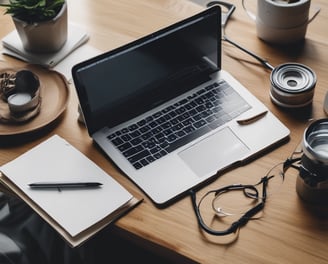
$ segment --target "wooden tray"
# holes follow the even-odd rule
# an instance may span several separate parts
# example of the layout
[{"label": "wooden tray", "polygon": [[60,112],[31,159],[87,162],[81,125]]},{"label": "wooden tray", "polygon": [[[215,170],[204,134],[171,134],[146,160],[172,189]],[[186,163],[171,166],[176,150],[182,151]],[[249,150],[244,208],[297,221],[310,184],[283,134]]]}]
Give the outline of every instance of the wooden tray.
[{"label": "wooden tray", "polygon": [[[54,121],[61,115],[66,108],[68,103],[69,95],[69,87],[67,82],[65,78],[60,73],[43,68],[37,65],[26,65],[25,67],[14,69],[18,71],[24,69],[30,70],[38,76],[41,84],[40,90],[41,100],[41,109],[39,114],[32,119],[24,123],[0,123],[0,136],[18,135],[21,134],[34,131],[42,128]],[[7,70],[0,65],[0,66],[0,71]],[[12,70],[14,68],[6,68]]]}]

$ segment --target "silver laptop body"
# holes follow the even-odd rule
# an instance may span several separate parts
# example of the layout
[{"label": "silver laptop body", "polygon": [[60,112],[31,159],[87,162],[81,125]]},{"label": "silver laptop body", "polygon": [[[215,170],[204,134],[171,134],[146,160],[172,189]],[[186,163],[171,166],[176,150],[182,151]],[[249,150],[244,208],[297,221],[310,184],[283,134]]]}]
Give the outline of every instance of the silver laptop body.
[{"label": "silver laptop body", "polygon": [[[290,131],[255,97],[229,73],[221,69],[221,7],[215,6],[200,13],[116,49],[75,65],[72,69],[72,75],[85,121],[89,134],[111,160],[159,207],[167,206],[192,188],[198,187],[215,177],[218,172],[243,163],[288,138]],[[251,123],[246,120],[256,117]]]}]

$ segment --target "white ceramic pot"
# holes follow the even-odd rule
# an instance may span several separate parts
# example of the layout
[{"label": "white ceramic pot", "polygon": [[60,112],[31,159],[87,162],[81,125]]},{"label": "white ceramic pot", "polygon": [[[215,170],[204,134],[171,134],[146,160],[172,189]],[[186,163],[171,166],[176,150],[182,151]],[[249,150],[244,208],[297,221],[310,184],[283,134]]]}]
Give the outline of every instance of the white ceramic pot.
[{"label": "white ceramic pot", "polygon": [[25,22],[14,17],[13,18],[14,23],[23,45],[24,49],[29,52],[36,53],[52,53],[57,51],[61,49],[65,43],[67,39],[68,22],[67,13],[67,5],[68,4],[64,3],[63,7],[56,17],[48,21],[40,22],[41,23],[28,24]]}]

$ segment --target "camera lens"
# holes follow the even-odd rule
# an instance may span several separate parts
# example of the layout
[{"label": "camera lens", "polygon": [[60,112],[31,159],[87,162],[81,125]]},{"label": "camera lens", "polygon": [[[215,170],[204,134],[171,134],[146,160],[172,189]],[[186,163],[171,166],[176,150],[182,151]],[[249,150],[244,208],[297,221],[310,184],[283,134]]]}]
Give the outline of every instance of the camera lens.
[{"label": "camera lens", "polygon": [[290,108],[294,108],[303,107],[310,104],[312,101],[314,93],[314,89],[316,84],[316,76],[314,72],[309,68],[304,65],[295,63],[286,63],[275,67],[270,76],[271,83],[270,96],[273,102],[279,106]]},{"label": "camera lens", "polygon": [[311,160],[315,163],[320,165],[328,165],[328,119],[320,119],[312,123],[306,130],[303,137],[303,150],[305,155]]}]

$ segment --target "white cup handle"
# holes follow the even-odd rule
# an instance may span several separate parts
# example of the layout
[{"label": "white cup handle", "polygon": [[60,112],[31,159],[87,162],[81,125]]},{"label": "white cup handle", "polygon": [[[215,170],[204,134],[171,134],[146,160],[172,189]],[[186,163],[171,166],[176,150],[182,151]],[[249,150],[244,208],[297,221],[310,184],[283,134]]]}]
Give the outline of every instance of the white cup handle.
[{"label": "white cup handle", "polygon": [[242,6],[247,15],[253,20],[256,21],[256,15],[247,9],[245,5],[245,1],[243,0],[242,1]]},{"label": "white cup handle", "polygon": [[312,22],[319,13],[320,13],[321,9],[320,7],[316,6],[315,8],[315,12],[312,17],[308,20],[308,24]]}]

